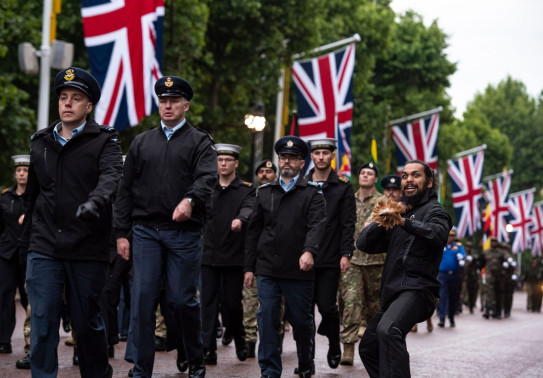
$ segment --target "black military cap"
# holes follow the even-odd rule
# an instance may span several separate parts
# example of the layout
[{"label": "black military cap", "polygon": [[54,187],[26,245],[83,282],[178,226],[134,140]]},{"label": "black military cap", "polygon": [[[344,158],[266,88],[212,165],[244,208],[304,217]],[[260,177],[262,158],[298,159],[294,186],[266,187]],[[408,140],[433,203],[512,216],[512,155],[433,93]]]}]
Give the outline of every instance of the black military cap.
[{"label": "black military cap", "polygon": [[277,168],[274,163],[270,160],[263,160],[256,166],[255,170],[255,174],[257,174],[259,169],[264,167],[267,168],[271,168],[276,174],[277,172]]},{"label": "black military cap", "polygon": [[54,82],[54,88],[57,95],[60,95],[61,88],[68,87],[76,88],[84,92],[88,97],[91,103],[96,104],[99,100],[101,96],[101,90],[99,85],[95,78],[90,73],[83,69],[76,67],[69,67],[59,72],[56,76]]},{"label": "black military cap", "polygon": [[183,97],[190,102],[193,96],[193,89],[190,83],[184,79],[176,76],[164,76],[155,82],[155,92],[158,97]]},{"label": "black military cap", "polygon": [[358,173],[360,175],[361,170],[366,168],[374,170],[377,176],[379,174],[378,171],[376,164],[372,162],[368,162],[364,164],[359,168]]},{"label": "black military cap", "polygon": [[230,144],[216,144],[215,146],[217,154],[218,155],[227,155],[232,156],[237,159],[239,158],[239,153],[241,152],[242,148],[241,146]]},{"label": "black military cap", "polygon": [[294,136],[285,136],[276,141],[274,148],[277,154],[287,154],[298,155],[304,158],[308,155],[309,151],[308,145],[305,141],[298,137]]},{"label": "black military cap", "polygon": [[401,189],[401,177],[395,174],[390,174],[386,176],[381,180],[381,185],[383,189],[395,189],[393,188]]}]

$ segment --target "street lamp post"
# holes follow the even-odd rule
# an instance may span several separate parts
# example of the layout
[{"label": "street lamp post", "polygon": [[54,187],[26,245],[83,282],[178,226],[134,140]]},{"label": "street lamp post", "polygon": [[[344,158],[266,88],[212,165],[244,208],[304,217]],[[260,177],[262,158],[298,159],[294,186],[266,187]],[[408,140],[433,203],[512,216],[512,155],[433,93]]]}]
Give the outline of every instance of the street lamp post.
[{"label": "street lamp post", "polygon": [[266,125],[266,118],[261,115],[246,114],[244,124],[252,131],[251,154],[249,177],[254,178],[254,171],[255,161],[262,160],[263,140],[263,131]]}]

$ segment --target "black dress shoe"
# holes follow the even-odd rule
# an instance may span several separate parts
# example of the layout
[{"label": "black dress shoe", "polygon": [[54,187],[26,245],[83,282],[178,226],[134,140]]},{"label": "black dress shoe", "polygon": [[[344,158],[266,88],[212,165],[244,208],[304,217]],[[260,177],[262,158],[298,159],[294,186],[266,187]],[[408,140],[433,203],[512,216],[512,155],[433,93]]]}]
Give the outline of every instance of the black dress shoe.
[{"label": "black dress shoe", "polygon": [[1,344],[0,345],[0,354],[11,354],[12,352],[12,347],[10,343],[3,343]]},{"label": "black dress shoe", "polygon": [[222,338],[222,343],[224,346],[228,346],[231,343],[233,339],[229,334],[228,332],[225,332]]},{"label": "black dress shoe", "polygon": [[16,362],[16,368],[21,369],[31,369],[30,361],[30,357],[28,353],[26,356]]},{"label": "black dress shoe", "polygon": [[312,373],[310,368],[309,370],[300,371],[298,374],[300,378],[311,378]]},{"label": "black dress shoe", "polygon": [[74,347],[74,352],[72,361],[74,366],[79,366],[79,362],[78,355],[77,347]]},{"label": "black dress shoe", "polygon": [[133,368],[131,368],[128,372],[128,377],[133,377]]},{"label": "black dress shoe", "polygon": [[[315,365],[313,360],[312,359],[310,369],[305,370],[305,369],[301,372],[303,373],[309,371],[310,375],[306,377],[310,377],[311,375],[315,375]],[[299,367],[296,367],[294,370],[294,374],[297,375],[301,375]]]},{"label": "black dress shoe", "polygon": [[179,351],[176,359],[176,363],[178,370],[182,373],[186,372],[189,366],[189,363],[184,353],[179,353]]},{"label": "black dress shoe", "polygon": [[205,351],[204,352],[204,357],[205,365],[217,365],[217,354],[216,350],[207,350]]},{"label": "black dress shoe", "polygon": [[443,328],[444,327],[444,323],[445,322],[441,321],[437,324],[439,326],[437,327]]},{"label": "black dress shoe", "polygon": [[223,328],[219,326],[219,327],[216,328],[216,338],[220,339],[221,337],[222,339],[223,333]]},{"label": "black dress shoe", "polygon": [[454,320],[450,320],[450,327],[454,328],[455,327],[455,323]]},{"label": "black dress shoe", "polygon": [[111,365],[109,363],[108,366],[106,376],[108,378],[112,378],[113,374],[113,369]]},{"label": "black dress shoe", "polygon": [[338,367],[341,359],[341,352],[340,343],[338,342],[336,343],[330,343],[329,348],[327,355],[327,361],[330,368],[335,369]]},{"label": "black dress shoe", "polygon": [[166,349],[165,339],[161,337],[157,336],[155,336],[155,351],[166,351],[167,347]]},{"label": "black dress shoe", "polygon": [[68,333],[71,331],[71,326],[70,321],[66,318],[65,317],[62,321],[62,326],[65,332]]},{"label": "black dress shoe", "polygon": [[115,352],[114,345],[108,345],[108,358],[114,358]]},{"label": "black dress shoe", "polygon": [[254,342],[247,342],[247,357],[250,358],[255,358],[256,356],[256,352],[255,354],[256,348],[256,343]]},{"label": "black dress shoe", "polygon": [[206,371],[204,357],[202,356],[190,362],[189,363],[189,370],[188,377],[191,378],[204,378],[205,376]]},{"label": "black dress shoe", "polygon": [[237,358],[241,361],[245,361],[247,358],[248,353],[247,344],[244,337],[236,337],[234,341],[235,342],[235,346]]}]

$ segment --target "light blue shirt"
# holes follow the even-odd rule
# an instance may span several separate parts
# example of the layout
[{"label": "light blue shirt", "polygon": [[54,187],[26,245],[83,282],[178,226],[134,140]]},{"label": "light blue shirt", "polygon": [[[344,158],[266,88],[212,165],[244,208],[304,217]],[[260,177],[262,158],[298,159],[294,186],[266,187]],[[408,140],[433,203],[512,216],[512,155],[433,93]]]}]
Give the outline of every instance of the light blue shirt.
[{"label": "light blue shirt", "polygon": [[183,119],[183,121],[178,124],[178,125],[171,129],[169,129],[161,120],[161,125],[164,132],[167,138],[168,141],[174,133],[178,130],[185,124],[186,120],[187,119]]},{"label": "light blue shirt", "polygon": [[61,123],[60,122],[54,127],[53,132],[54,137],[56,141],[57,141],[63,146],[72,138],[81,132],[84,128],[86,124],[86,120],[84,123],[72,131],[72,135],[70,139],[67,139],[63,137],[59,134],[59,131],[61,127]]},{"label": "light blue shirt", "polygon": [[293,188],[297,181],[300,175],[298,175],[289,181],[288,187],[282,177],[279,178],[279,183],[286,193],[287,192]]}]

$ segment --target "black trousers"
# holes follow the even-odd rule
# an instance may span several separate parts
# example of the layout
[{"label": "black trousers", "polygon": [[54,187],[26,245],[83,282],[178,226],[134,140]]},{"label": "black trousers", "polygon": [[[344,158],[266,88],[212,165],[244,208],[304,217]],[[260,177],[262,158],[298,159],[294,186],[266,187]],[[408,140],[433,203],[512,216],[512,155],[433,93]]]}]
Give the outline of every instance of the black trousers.
[{"label": "black trousers", "polygon": [[202,317],[202,340],[204,349],[213,350],[217,350],[216,337],[216,321],[220,303],[223,325],[232,337],[244,337],[242,296],[243,280],[244,276],[242,267],[218,267],[203,265],[201,267],[201,295]]},{"label": "black trousers", "polygon": [[101,299],[102,315],[105,323],[108,342],[108,345],[116,345],[119,341],[118,310],[121,294],[121,290],[124,290],[125,303],[130,304],[130,299],[129,276],[131,265],[131,261],[124,260],[120,255],[116,255],[113,261],[108,267],[108,274],[105,289]]},{"label": "black trousers", "polygon": [[340,273],[340,268],[318,268],[315,269],[315,284],[313,302],[313,317],[314,315],[314,305],[316,305],[322,318],[320,325],[317,329],[317,333],[327,337],[330,343],[335,343],[339,342],[340,320],[337,302],[337,296]]},{"label": "black trousers", "polygon": [[5,343],[7,344],[11,342],[11,338],[15,328],[16,316],[15,298],[17,287],[20,295],[20,302],[26,312],[28,304],[27,294],[24,285],[26,274],[26,252],[23,259],[19,253],[16,253],[9,259],[0,258],[0,343]]},{"label": "black trousers", "polygon": [[387,308],[381,307],[369,323],[359,345],[359,354],[366,369],[371,377],[410,377],[409,354],[407,350],[405,339],[408,333],[414,325],[425,320],[430,317],[435,309],[435,301],[431,301],[420,292],[420,291],[403,291]]}]

